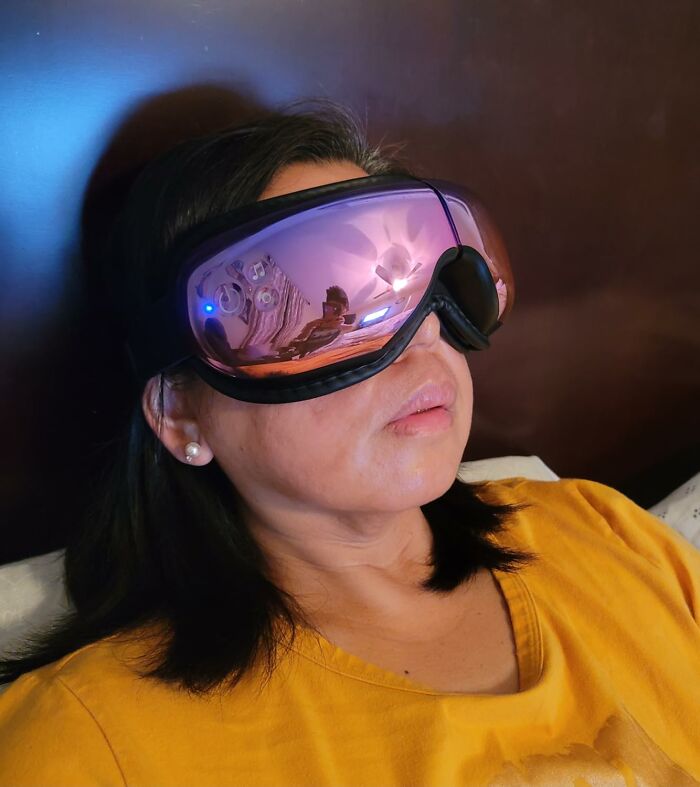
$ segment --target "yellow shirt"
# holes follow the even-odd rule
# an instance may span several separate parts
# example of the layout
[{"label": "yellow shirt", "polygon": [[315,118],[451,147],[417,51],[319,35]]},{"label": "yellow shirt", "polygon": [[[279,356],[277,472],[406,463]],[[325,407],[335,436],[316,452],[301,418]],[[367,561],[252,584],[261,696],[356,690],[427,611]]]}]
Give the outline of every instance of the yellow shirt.
[{"label": "yellow shirt", "polygon": [[282,660],[267,688],[259,694],[252,672],[234,691],[200,699],[150,681],[139,681],[116,657],[117,641],[110,637],[18,679],[0,697],[0,785],[154,785],[337,786],[564,785],[655,785],[700,785],[700,552],[667,525],[609,486],[578,478],[552,482],[515,478],[489,483],[490,492],[506,502],[529,501],[535,505],[518,513],[498,542],[538,551],[540,558],[514,575],[494,572],[510,608],[520,670],[520,692],[508,695],[442,693],[366,662],[303,630],[294,652]]}]

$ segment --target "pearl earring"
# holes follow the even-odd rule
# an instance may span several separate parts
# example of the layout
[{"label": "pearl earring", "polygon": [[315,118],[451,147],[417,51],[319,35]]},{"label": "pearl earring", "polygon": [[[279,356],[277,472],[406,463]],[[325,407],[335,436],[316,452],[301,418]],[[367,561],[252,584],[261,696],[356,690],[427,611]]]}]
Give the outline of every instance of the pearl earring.
[{"label": "pearl earring", "polygon": [[186,461],[191,464],[193,457],[196,458],[200,454],[201,448],[200,444],[196,442],[189,442],[185,447]]}]

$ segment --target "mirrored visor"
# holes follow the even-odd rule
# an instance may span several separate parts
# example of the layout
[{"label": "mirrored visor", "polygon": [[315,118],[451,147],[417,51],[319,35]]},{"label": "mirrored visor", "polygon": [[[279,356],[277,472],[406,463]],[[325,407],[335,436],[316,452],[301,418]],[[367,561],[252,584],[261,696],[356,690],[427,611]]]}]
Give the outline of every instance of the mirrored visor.
[{"label": "mirrored visor", "polygon": [[232,233],[238,238],[200,262],[189,273],[185,284],[189,324],[201,350],[200,357],[212,367],[236,378],[261,378],[296,374],[382,349],[409,317],[425,294],[441,254],[459,243],[440,199],[430,188],[416,188],[346,197],[336,202],[308,208],[241,238],[241,232]]}]

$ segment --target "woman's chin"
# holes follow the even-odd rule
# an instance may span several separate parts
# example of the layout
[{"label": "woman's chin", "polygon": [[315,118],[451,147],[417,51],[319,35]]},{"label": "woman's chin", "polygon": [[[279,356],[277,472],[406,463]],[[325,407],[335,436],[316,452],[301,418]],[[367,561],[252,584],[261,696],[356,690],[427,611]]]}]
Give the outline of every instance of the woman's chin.
[{"label": "woman's chin", "polygon": [[398,506],[403,509],[422,506],[440,497],[448,491],[455,481],[461,457],[459,454],[450,464],[446,464],[443,457],[439,467],[435,464],[418,466],[395,478],[394,483],[388,482],[386,488],[390,495],[387,499],[387,503],[393,508]]}]

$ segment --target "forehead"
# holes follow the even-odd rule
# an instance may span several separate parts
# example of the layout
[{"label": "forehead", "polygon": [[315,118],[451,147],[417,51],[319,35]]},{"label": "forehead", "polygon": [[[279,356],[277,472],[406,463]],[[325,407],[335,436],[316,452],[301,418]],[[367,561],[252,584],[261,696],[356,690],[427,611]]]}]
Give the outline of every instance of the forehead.
[{"label": "forehead", "polygon": [[311,162],[295,163],[284,167],[277,172],[259,198],[260,200],[345,180],[366,177],[368,173],[353,163],[344,161],[331,161],[327,162]]}]

